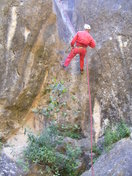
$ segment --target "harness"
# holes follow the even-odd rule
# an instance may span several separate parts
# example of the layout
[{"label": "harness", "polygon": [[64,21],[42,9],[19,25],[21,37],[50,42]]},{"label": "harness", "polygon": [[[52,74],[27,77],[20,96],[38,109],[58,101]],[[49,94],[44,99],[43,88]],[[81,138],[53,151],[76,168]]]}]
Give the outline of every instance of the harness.
[{"label": "harness", "polygon": [[77,48],[81,48],[86,49],[88,47],[80,46],[74,46]]}]

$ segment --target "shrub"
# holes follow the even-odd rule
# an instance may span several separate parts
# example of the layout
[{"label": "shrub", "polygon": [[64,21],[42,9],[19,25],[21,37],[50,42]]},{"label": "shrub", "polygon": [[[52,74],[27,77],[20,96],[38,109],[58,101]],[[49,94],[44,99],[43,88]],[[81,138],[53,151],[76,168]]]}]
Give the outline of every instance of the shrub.
[{"label": "shrub", "polygon": [[37,163],[42,164],[46,166],[48,166],[54,175],[55,176],[77,176],[76,169],[76,168],[78,165],[77,158],[81,155],[81,151],[80,148],[75,148],[70,145],[67,144],[65,147],[65,153],[58,152],[56,147],[63,143],[63,138],[58,131],[55,126],[52,125],[52,128],[51,126],[45,129],[41,135],[40,136],[36,136],[31,133],[28,134],[28,146],[25,152],[25,155],[27,159],[33,163]]},{"label": "shrub", "polygon": [[128,126],[122,121],[120,123],[116,125],[114,130],[111,129],[113,128],[108,127],[105,132],[104,137],[104,144],[105,148],[109,147],[107,148],[111,147],[112,144],[118,141],[123,138],[131,136],[130,135],[130,130]]},{"label": "shrub", "polygon": [[[66,104],[64,100],[64,96],[67,91],[66,86],[65,88],[64,83],[63,81],[57,82],[56,83],[56,79],[54,79],[52,84],[49,85],[46,92],[49,92],[49,99],[46,106],[40,109],[35,109],[37,108],[32,109],[32,113],[33,112],[37,114],[40,114],[47,118],[55,117],[54,116],[55,114],[60,112],[60,108],[61,110]],[[66,116],[67,115],[65,112],[63,116]]]},{"label": "shrub", "polygon": [[92,149],[92,152],[94,152],[97,158],[98,157],[101,155],[101,151],[98,147],[97,145],[94,145]]},{"label": "shrub", "polygon": [[104,146],[100,148],[96,145],[94,145],[92,150],[95,154],[95,156],[93,160],[94,163],[99,156],[100,156],[103,151],[109,151],[114,143],[122,139],[122,138],[129,137],[130,135],[130,130],[128,126],[122,121],[121,122],[115,125],[113,129],[111,128],[113,127],[110,127],[106,128],[104,135],[104,141],[102,145]]},{"label": "shrub", "polygon": [[66,124],[64,124],[57,126],[57,130],[61,133],[62,136],[67,137],[65,136],[75,139],[81,139],[82,137],[80,125],[79,127],[77,124],[73,125],[68,123]]},{"label": "shrub", "polygon": [[16,162],[18,166],[22,169],[23,172],[28,173],[29,171],[29,164],[27,160],[26,162],[23,158],[19,158]]}]

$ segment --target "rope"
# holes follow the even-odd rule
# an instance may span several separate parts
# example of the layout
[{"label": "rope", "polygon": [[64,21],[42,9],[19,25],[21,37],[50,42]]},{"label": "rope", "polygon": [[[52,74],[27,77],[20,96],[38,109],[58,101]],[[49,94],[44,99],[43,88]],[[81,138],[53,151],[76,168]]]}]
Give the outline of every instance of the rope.
[{"label": "rope", "polygon": [[[90,124],[91,138],[91,170],[92,176],[94,176],[93,160],[92,150],[94,149],[92,149],[93,145],[93,139],[92,141],[93,137],[92,139],[93,133],[92,132],[93,126],[92,111],[91,95],[90,88],[89,74],[88,67],[88,59],[86,59],[87,69],[87,74],[88,88],[89,99],[89,103],[90,117]],[[70,24],[71,33],[74,34],[75,32],[74,28],[70,20],[68,15],[67,14],[65,10],[64,12],[63,3],[62,5],[61,0],[58,0],[59,4],[60,4],[58,8],[62,8],[63,12],[63,14],[66,18],[66,21],[67,19],[69,26]]]},{"label": "rope", "polygon": [[89,99],[89,103],[90,117],[90,124],[91,138],[91,166],[92,176],[94,176],[93,160],[92,151],[93,150],[92,147],[92,142],[93,144],[92,138],[93,140],[92,135],[93,137],[92,131],[93,125],[93,121],[92,116],[93,118],[92,111],[92,107],[91,98],[90,85],[89,76],[88,63],[88,59],[86,59],[87,69],[87,75],[88,87]]}]

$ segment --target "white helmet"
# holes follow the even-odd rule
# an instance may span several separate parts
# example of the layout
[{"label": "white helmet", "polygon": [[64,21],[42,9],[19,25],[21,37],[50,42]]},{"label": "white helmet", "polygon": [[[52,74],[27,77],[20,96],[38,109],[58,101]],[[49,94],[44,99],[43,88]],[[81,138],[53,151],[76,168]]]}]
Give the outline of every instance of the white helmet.
[{"label": "white helmet", "polygon": [[85,24],[84,27],[85,31],[86,29],[89,30],[91,29],[91,26],[88,24]]}]

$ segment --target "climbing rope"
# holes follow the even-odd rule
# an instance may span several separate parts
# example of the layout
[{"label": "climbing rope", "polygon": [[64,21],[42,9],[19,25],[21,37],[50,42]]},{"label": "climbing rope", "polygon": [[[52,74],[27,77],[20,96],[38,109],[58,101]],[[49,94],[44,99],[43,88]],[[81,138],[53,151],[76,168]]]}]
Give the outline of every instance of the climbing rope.
[{"label": "climbing rope", "polygon": [[93,117],[92,113],[92,109],[91,96],[90,87],[89,74],[88,63],[88,59],[86,59],[87,71],[87,75],[88,87],[89,99],[89,103],[90,117],[90,127],[91,131],[90,129],[91,133],[91,166],[92,176],[94,176],[93,160],[92,149],[93,151],[92,146],[93,140],[92,142],[93,138],[92,139],[93,135],[93,132],[92,134],[93,128],[93,121],[92,117]]},{"label": "climbing rope", "polygon": [[[89,74],[88,63],[88,59],[86,59],[87,69],[87,76],[88,86],[89,102],[90,118],[90,123],[91,139],[91,170],[92,176],[94,176],[93,160],[92,150],[93,142],[93,132],[92,134],[93,126],[93,121],[92,117],[93,117],[92,113],[92,109],[91,96],[90,87]],[[62,0],[55,0],[58,5],[59,10],[61,11],[61,10],[63,11],[62,14],[64,18],[64,15],[68,25],[70,25],[69,27],[71,28],[69,29],[72,35],[75,34],[75,31],[70,19],[69,18],[68,14],[66,12],[63,7],[63,5],[61,1]],[[59,5],[58,3],[59,1]]]}]

